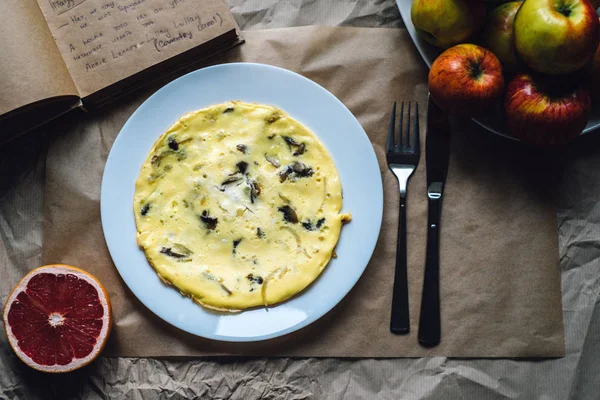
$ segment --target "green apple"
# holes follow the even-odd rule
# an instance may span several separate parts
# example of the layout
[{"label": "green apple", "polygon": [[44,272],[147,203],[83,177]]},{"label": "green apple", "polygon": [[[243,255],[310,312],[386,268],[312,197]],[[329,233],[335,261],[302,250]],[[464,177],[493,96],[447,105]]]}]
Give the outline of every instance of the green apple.
[{"label": "green apple", "polygon": [[599,22],[596,11],[588,0],[525,0],[516,15],[514,25],[515,45],[518,53],[528,66],[537,71],[548,74],[567,74],[583,68],[595,51],[598,41]]},{"label": "green apple", "polygon": [[414,0],[411,6],[411,20],[417,32],[424,40],[437,47],[443,48],[447,48],[466,41],[480,28],[484,20],[485,11],[485,7],[482,1],[478,0]]},{"label": "green apple", "polygon": [[501,5],[492,10],[487,20],[484,30],[482,40],[482,45],[493,52],[500,60],[503,66],[504,71],[514,71],[518,69],[521,64],[521,62],[517,54],[514,42],[514,32],[513,27],[515,15],[523,3],[519,1],[517,2],[509,2]]}]

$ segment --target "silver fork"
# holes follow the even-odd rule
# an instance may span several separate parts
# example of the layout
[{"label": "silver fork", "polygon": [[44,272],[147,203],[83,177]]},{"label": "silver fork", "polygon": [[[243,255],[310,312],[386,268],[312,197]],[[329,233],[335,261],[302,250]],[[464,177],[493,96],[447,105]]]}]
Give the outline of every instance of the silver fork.
[{"label": "silver fork", "polygon": [[407,272],[406,216],[406,203],[407,185],[410,177],[418,165],[420,156],[420,144],[418,114],[418,103],[415,103],[415,111],[413,127],[411,135],[411,102],[408,103],[408,109],[406,127],[403,132],[404,102],[401,103],[397,145],[394,139],[395,134],[396,102],[394,102],[387,140],[386,155],[388,166],[397,178],[399,184],[400,198],[400,205],[395,273],[392,303],[390,330],[396,334],[408,334],[410,330]]}]

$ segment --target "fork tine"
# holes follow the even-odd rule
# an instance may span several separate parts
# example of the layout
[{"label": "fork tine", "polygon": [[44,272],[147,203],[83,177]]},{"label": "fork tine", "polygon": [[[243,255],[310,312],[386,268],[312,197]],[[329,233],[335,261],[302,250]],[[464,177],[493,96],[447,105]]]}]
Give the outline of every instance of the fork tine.
[{"label": "fork tine", "polygon": [[407,119],[406,126],[406,146],[409,147],[411,146],[410,134],[411,134],[410,124],[411,120],[411,102],[409,102],[408,105]]},{"label": "fork tine", "polygon": [[415,105],[414,125],[413,134],[413,145],[414,151],[418,154],[420,150],[420,139],[419,124],[418,103],[418,101]]},{"label": "fork tine", "polygon": [[390,122],[387,141],[386,150],[388,152],[392,151],[395,145],[394,142],[395,123],[396,113],[396,102],[394,102],[393,105]]},{"label": "fork tine", "polygon": [[401,104],[400,115],[398,131],[398,138],[399,136],[397,148],[401,148],[403,145],[403,132],[402,128],[403,124],[404,108],[404,100]]}]

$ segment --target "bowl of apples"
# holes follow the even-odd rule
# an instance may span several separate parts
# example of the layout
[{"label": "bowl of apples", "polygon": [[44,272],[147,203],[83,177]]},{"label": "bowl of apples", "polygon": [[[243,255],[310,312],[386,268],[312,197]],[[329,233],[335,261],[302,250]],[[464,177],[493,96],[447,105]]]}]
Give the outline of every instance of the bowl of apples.
[{"label": "bowl of apples", "polygon": [[396,0],[406,27],[419,52],[430,69],[428,80],[431,98],[443,109],[450,113],[473,118],[475,122],[494,133],[541,147],[554,147],[566,144],[581,135],[600,128],[600,21],[597,12],[600,0],[530,0],[516,1],[448,0]]}]

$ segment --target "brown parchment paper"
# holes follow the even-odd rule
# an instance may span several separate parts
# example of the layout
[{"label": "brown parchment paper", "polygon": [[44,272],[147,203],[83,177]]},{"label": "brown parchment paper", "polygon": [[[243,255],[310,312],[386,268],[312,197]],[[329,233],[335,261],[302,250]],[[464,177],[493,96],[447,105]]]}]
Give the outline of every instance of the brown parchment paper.
[{"label": "brown parchment paper", "polygon": [[396,181],[385,165],[384,143],[392,100],[420,100],[421,106],[421,125],[425,134],[426,69],[404,30],[308,27],[247,32],[247,43],[216,62],[239,61],[263,62],[294,70],[323,85],[345,103],[360,121],[375,146],[383,177],[385,203],[382,230],[373,258],[357,285],[335,309],[311,326],[282,338],[255,344],[227,344],[190,336],[166,324],[139,303],[123,284],[106,250],[99,218],[100,182],[106,157],[121,126],[149,93],[141,94],[135,101],[119,102],[90,114],[86,121],[76,119],[61,128],[65,131],[53,138],[47,160],[43,263],[65,262],[82,267],[99,277],[110,293],[116,324],[104,354],[124,356],[182,356],[228,354],[357,357],[394,357],[436,355],[463,357],[557,357],[565,354],[562,319],[556,217],[551,194],[546,189],[551,165],[546,159],[504,139],[456,129],[443,211],[441,257],[442,343],[434,349],[419,347],[416,336],[424,260],[426,218],[425,157],[409,185],[408,223],[409,275],[412,333],[406,337],[389,334],[389,318],[396,240],[398,198]]},{"label": "brown parchment paper", "polygon": [[22,0],[18,1],[0,1],[0,48],[2,52],[0,59],[0,115],[4,114],[23,106],[53,97],[66,96],[73,96],[71,102],[77,101],[78,93],[64,63],[50,31],[35,0]]}]

